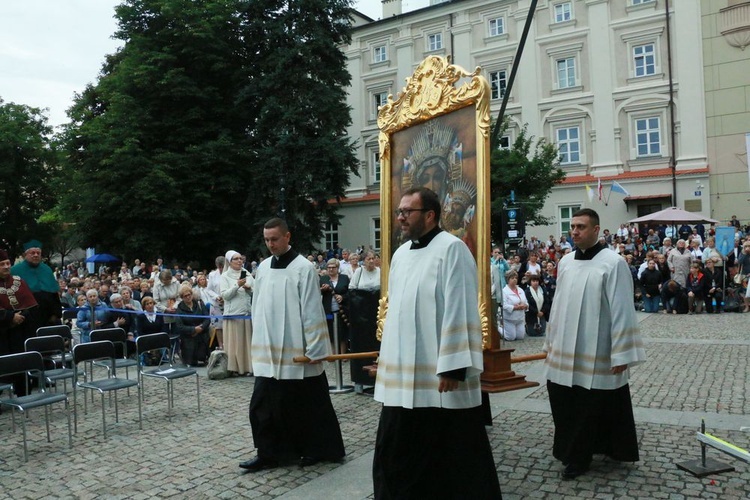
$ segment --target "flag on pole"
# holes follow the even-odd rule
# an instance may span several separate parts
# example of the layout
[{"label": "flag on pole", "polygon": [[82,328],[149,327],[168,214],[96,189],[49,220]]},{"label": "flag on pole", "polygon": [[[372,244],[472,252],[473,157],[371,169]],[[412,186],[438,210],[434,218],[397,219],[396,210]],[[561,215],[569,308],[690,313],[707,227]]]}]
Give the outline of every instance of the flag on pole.
[{"label": "flag on pole", "polygon": [[613,181],[613,182],[611,186],[611,191],[617,192],[622,194],[626,196],[630,196],[627,190],[621,185],[616,181]]},{"label": "flag on pole", "polygon": [[598,193],[598,200],[601,201],[602,201],[603,186],[602,185],[601,179],[598,179],[598,185],[597,189]]},{"label": "flag on pole", "polygon": [[594,190],[587,184],[586,186],[585,184],[586,191],[588,196],[589,202],[592,202],[594,198]]}]

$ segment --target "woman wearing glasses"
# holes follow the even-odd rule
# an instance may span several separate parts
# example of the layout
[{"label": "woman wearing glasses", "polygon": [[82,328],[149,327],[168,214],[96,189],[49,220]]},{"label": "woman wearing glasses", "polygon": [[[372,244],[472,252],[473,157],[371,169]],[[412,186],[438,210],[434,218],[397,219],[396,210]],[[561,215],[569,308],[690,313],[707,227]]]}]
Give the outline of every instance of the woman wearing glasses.
[{"label": "woman wearing glasses", "polygon": [[200,299],[200,292],[195,290],[188,284],[182,284],[179,290],[181,301],[177,306],[178,314],[175,326],[176,331],[180,336],[182,344],[182,357],[183,363],[189,366],[196,366],[206,364],[208,352],[208,335],[210,320],[205,306]]},{"label": "woman wearing glasses", "polygon": [[[332,258],[327,261],[327,274],[320,277],[320,289],[322,296],[323,305],[327,320],[330,339],[333,341],[334,337],[332,315],[335,316],[344,308],[350,281],[348,276],[339,273],[339,263],[338,259]],[[346,325],[344,319],[339,317],[338,322],[339,353],[344,353],[348,351],[348,337]]]},{"label": "woman wearing glasses", "polygon": [[223,336],[225,351],[228,358],[228,370],[231,375],[252,375],[251,351],[252,325],[250,317],[251,307],[251,294],[254,283],[254,277],[242,267],[242,258],[238,252],[231,250],[225,254],[224,270],[221,276],[221,295],[224,300]]}]

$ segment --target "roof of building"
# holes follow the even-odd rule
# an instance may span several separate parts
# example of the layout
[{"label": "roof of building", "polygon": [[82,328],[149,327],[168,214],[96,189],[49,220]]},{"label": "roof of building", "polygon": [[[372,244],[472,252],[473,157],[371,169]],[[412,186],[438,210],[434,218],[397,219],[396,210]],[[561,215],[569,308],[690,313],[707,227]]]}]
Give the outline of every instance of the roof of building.
[{"label": "roof of building", "polygon": [[[597,183],[599,180],[603,181],[618,181],[640,179],[647,178],[670,177],[672,174],[672,169],[668,167],[664,168],[636,171],[631,171],[609,176],[597,177],[593,175],[574,176],[568,177],[560,183],[564,185]],[[678,176],[700,174],[709,174],[709,167],[686,170],[676,170],[674,175]]]}]

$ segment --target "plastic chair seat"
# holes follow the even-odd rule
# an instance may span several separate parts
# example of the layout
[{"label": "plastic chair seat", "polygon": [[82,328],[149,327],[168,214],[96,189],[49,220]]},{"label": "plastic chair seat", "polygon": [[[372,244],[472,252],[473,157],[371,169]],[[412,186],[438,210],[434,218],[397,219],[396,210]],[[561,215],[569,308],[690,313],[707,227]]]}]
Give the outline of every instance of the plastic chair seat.
[{"label": "plastic chair seat", "polygon": [[191,376],[197,374],[197,370],[191,368],[174,367],[165,369],[157,368],[141,371],[142,375],[150,377],[161,378],[167,380],[171,380]]},{"label": "plastic chair seat", "polygon": [[29,395],[0,400],[0,404],[15,407],[22,411],[43,406],[44,406],[58,402],[63,402],[67,400],[67,396],[64,394],[46,393],[34,393]]},{"label": "plastic chair seat", "polygon": [[81,387],[95,390],[105,392],[133,387],[139,385],[136,380],[113,378],[109,378],[105,379],[99,379],[91,381],[78,383],[78,387]]}]

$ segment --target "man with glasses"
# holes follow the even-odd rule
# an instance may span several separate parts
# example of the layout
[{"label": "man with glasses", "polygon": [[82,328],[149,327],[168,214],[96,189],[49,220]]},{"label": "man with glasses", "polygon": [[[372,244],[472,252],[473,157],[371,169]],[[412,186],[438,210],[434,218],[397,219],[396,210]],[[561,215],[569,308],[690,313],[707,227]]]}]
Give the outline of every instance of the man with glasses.
[{"label": "man with glasses", "polygon": [[377,436],[373,468],[375,498],[455,498],[496,499],[501,497],[498,479],[481,412],[480,374],[483,368],[476,262],[467,247],[460,239],[439,228],[441,209],[437,195],[425,187],[406,190],[395,213],[405,242],[396,251],[391,262],[389,278],[389,304],[383,332],[374,398],[383,404]]}]

